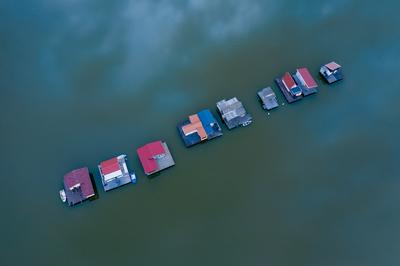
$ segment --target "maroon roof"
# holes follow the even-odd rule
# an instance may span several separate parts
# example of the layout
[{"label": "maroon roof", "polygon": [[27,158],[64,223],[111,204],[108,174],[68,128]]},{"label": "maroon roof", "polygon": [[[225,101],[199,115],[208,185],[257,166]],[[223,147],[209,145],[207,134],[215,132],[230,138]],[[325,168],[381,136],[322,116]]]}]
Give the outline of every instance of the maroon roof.
[{"label": "maroon roof", "polygon": [[72,171],[68,173],[64,176],[64,185],[65,189],[70,189],[80,184],[80,188],[82,192],[82,197],[87,198],[93,195],[94,195],[94,190],[93,185],[90,178],[89,171],[87,167],[83,168],[77,169]]},{"label": "maroon roof", "polygon": [[163,146],[161,141],[154,141],[156,142],[149,143],[137,149],[137,153],[146,174],[151,173],[159,169],[156,161],[154,157],[158,155],[160,155],[165,154],[165,150]]},{"label": "maroon roof", "polygon": [[287,89],[291,89],[297,86],[296,85],[296,84],[289,72],[286,72],[282,78],[282,82],[283,82]]},{"label": "maroon roof", "polygon": [[333,71],[337,69],[341,68],[341,66],[335,62],[331,62],[325,65],[329,70]]},{"label": "maroon roof", "polygon": [[114,158],[104,161],[100,163],[101,169],[102,174],[105,175],[115,172],[121,169],[120,168],[120,167],[117,156],[116,158],[115,156]]},{"label": "maroon roof", "polygon": [[313,78],[307,68],[301,68],[297,70],[298,72],[301,76],[305,82],[306,83],[305,85],[309,88],[316,88],[318,86]]}]

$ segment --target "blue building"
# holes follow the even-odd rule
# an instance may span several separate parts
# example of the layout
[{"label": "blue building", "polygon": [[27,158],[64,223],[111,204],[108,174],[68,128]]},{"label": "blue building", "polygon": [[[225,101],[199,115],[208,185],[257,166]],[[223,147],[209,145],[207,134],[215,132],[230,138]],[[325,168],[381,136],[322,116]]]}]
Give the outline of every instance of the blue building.
[{"label": "blue building", "polygon": [[204,141],[212,139],[223,135],[222,130],[216,119],[208,109],[206,109],[194,114],[189,116],[188,119],[178,125],[178,129],[184,143],[186,147],[189,147]]},{"label": "blue building", "polygon": [[325,65],[320,68],[320,73],[326,80],[329,84],[330,84],[343,79],[343,76],[341,66],[335,62],[331,62]]}]

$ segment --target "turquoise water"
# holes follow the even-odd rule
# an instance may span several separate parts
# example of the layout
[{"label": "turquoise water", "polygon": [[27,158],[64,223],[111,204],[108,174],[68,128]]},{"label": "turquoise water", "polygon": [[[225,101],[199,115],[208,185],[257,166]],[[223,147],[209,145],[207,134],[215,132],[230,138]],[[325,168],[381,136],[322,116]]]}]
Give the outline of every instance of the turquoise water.
[{"label": "turquoise water", "polygon": [[[398,143],[400,111],[397,98],[400,81],[398,71],[400,36],[398,10],[400,5],[394,1],[234,1],[51,1],[45,0],[16,2],[5,0],[0,5],[0,111],[1,218],[0,265],[239,265],[392,266],[400,263],[399,167],[400,147]],[[216,101],[237,95],[255,121],[248,127],[229,131],[224,127],[224,136],[186,150],[175,126],[189,115],[205,108],[215,109]],[[274,77],[307,65],[320,86],[320,92],[292,105],[282,105],[268,116],[256,99],[256,91],[272,85],[281,103],[285,102],[273,82]],[[93,173],[99,193],[99,199],[70,208],[60,202],[58,192],[65,172],[87,165]],[[98,162],[123,153],[128,155],[129,165],[137,174],[139,182],[108,193],[102,192],[97,167]],[[145,177],[134,150],[143,144],[158,139],[166,140],[177,164],[152,180]],[[319,66],[334,59],[344,66],[345,81],[327,87],[317,74]]]}]

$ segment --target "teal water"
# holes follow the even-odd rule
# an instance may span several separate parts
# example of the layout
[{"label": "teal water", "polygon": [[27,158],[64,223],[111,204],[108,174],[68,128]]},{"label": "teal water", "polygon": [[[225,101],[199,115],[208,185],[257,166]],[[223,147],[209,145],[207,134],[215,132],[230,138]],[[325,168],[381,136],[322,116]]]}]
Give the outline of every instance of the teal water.
[{"label": "teal water", "polygon": [[[0,164],[1,174],[0,265],[215,265],[394,266],[400,264],[400,214],[399,125],[400,111],[397,97],[400,81],[398,73],[400,34],[398,11],[400,4],[394,1],[273,1],[218,1],[195,0],[187,1],[62,1],[58,0],[4,1],[0,4]],[[175,126],[188,115],[205,108],[215,109],[215,102],[236,95],[254,117],[254,123],[248,127],[229,131],[225,127],[223,137],[189,149],[184,148]],[[281,106],[268,117],[256,99],[256,90],[273,85],[280,102],[285,102],[272,82],[276,76],[306,65],[316,78],[320,65],[334,59],[344,66],[345,80],[328,87],[318,77],[321,92],[294,104]],[[72,208],[63,205],[58,197],[63,175],[70,170],[87,165],[94,174],[100,198]],[[97,167],[98,162],[122,153],[128,154],[129,165],[138,174],[138,183],[105,193],[101,189]],[[166,140],[177,164],[152,180],[145,177],[134,150],[144,143],[157,139]]]}]

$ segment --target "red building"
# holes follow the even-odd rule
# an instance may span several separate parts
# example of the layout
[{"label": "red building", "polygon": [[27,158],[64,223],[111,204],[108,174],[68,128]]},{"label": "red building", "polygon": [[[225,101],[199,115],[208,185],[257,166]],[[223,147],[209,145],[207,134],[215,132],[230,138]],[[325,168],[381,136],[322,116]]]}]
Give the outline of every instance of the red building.
[{"label": "red building", "polygon": [[70,172],[65,175],[63,185],[64,185],[64,189],[60,191],[60,196],[63,202],[67,202],[71,206],[93,197],[95,194],[92,182],[90,176],[88,168],[84,166],[84,168],[77,169]]},{"label": "red building", "polygon": [[299,86],[298,86],[289,72],[286,72],[282,78],[282,82],[288,92],[293,96],[298,97],[302,95],[302,91]]},{"label": "red building", "polygon": [[156,141],[147,144],[137,149],[137,153],[146,175],[150,175],[161,171],[174,165],[175,163],[170,152],[166,143],[161,141]]},{"label": "red building", "polygon": [[296,70],[296,77],[299,79],[303,86],[304,86],[309,89],[317,88],[318,86],[317,84],[311,75],[307,68],[301,68]]}]

